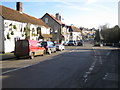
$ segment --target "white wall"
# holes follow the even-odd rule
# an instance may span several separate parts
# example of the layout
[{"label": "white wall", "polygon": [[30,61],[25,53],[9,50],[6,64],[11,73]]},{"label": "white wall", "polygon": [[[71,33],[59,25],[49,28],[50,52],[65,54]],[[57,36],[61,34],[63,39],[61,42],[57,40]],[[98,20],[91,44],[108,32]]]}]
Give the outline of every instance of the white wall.
[{"label": "white wall", "polygon": [[34,27],[34,34],[37,34],[37,30],[38,26],[36,25],[31,24],[30,27],[30,39],[33,40],[38,40],[38,36],[32,36],[32,30]]},{"label": "white wall", "polygon": [[34,33],[37,34],[37,28],[40,27],[41,29],[41,34],[50,34],[50,28],[47,28],[43,26],[40,26],[31,24],[30,27],[30,39],[33,40],[38,40],[39,35],[37,36],[32,36],[32,30],[34,27],[35,32],[34,30]]},{"label": "white wall", "polygon": [[[4,35],[5,39],[4,43],[5,51],[4,50],[5,53],[14,51],[15,43],[16,40],[19,39],[26,39],[24,38],[26,37],[21,35],[25,33],[23,33],[24,29],[24,27],[28,24],[15,21],[9,20],[4,20]],[[7,35],[9,32],[10,39],[7,39]],[[15,29],[14,30],[13,25],[17,25],[16,26],[17,29]],[[11,35],[11,31],[15,32],[14,33],[14,35]],[[22,27],[22,31],[21,33],[21,29]],[[12,24],[12,26],[9,25]],[[11,30],[11,28],[12,28],[12,29]]]},{"label": "white wall", "polygon": [[77,35],[79,37],[79,41],[82,37],[81,38],[81,33],[79,32],[73,32],[73,40],[77,41],[75,40],[77,40]]},{"label": "white wall", "polygon": [[4,52],[4,21],[1,15],[0,17],[0,53]]},{"label": "white wall", "polygon": [[65,39],[64,41],[69,41],[69,29],[66,28],[68,27],[61,27],[61,32]]},{"label": "white wall", "polygon": [[[5,41],[0,40],[2,44],[2,42],[4,42],[4,46],[3,44],[5,50],[4,51],[5,53],[14,51],[15,44],[16,38],[19,39],[25,39],[25,35],[23,34],[25,34],[24,30],[24,26],[25,28],[27,24],[28,25],[27,23],[25,23],[9,20],[4,20],[4,24],[3,22],[4,26],[4,32],[3,36],[2,35],[2,32],[0,31],[1,33],[0,32],[0,36],[2,36],[2,38],[4,36],[5,37]],[[37,25],[29,24],[31,26],[29,26],[30,30],[30,39],[33,40],[38,40],[38,37],[40,36],[32,36],[32,28],[34,28],[35,32],[33,33],[37,34],[37,28],[40,27],[41,27],[41,33],[44,34],[50,34],[50,28],[47,28],[43,26],[42,27]],[[7,35],[9,32],[10,39],[7,39]],[[17,29],[13,29],[13,25],[16,25]],[[11,31],[14,31],[14,35],[11,35]],[[0,48],[1,52],[3,48],[1,45]],[[2,25],[1,24],[3,23],[0,23],[1,27]],[[9,25],[12,24],[12,26]],[[0,29],[1,31],[3,29]]]},{"label": "white wall", "polygon": [[41,34],[50,34],[50,28],[47,28],[43,26],[41,28]]}]

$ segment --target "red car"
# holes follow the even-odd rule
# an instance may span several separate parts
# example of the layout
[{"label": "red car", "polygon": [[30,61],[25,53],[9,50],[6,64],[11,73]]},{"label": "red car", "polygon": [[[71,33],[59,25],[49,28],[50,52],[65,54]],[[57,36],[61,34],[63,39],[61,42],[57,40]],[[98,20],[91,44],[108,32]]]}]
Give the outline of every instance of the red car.
[{"label": "red car", "polygon": [[15,44],[15,49],[14,54],[17,58],[22,57],[26,57],[26,56],[31,58],[32,59],[33,59],[35,55],[44,55],[46,51],[46,50],[44,47],[40,46],[41,45],[37,42],[39,41],[30,40],[18,40]]}]

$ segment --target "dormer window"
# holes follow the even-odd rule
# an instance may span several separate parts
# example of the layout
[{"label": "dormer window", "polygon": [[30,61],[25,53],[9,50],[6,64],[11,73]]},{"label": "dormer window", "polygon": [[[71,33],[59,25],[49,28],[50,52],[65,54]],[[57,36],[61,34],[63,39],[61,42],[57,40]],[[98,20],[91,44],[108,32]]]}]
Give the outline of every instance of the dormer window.
[{"label": "dormer window", "polygon": [[48,23],[48,18],[45,18],[45,23]]}]

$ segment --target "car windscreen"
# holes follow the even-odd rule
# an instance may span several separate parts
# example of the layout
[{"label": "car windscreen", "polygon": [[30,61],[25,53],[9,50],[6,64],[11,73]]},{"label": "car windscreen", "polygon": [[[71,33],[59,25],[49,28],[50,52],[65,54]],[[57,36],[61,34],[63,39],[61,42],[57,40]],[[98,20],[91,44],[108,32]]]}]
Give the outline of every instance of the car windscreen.
[{"label": "car windscreen", "polygon": [[75,42],[73,41],[68,41],[71,42]]}]

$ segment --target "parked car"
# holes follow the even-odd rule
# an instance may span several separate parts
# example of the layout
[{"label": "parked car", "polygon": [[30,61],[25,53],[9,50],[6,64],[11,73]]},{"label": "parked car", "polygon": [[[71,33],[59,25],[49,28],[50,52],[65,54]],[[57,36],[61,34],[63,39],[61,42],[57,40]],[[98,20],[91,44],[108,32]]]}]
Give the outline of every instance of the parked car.
[{"label": "parked car", "polygon": [[67,46],[69,41],[66,41],[62,44],[66,46]]},{"label": "parked car", "polygon": [[94,46],[100,46],[100,42],[96,42],[95,41]]},{"label": "parked car", "polygon": [[83,42],[84,41],[81,40],[77,41],[77,46],[83,46]]},{"label": "parked car", "polygon": [[56,50],[60,51],[65,50],[65,46],[61,43],[60,44],[56,44]]},{"label": "parked car", "polygon": [[50,41],[42,41],[41,44],[46,50],[46,53],[51,54],[52,52],[56,52],[56,47],[54,43]]},{"label": "parked car", "polygon": [[18,40],[15,44],[15,48],[14,55],[19,59],[21,57],[30,57],[30,59],[33,59],[35,55],[44,55],[46,51],[44,47],[40,46],[41,45],[37,42],[39,41],[29,40]]},{"label": "parked car", "polygon": [[76,43],[74,40],[70,40],[68,43],[68,46],[72,46],[71,45],[73,46],[77,44]]}]

